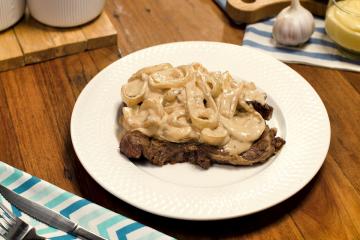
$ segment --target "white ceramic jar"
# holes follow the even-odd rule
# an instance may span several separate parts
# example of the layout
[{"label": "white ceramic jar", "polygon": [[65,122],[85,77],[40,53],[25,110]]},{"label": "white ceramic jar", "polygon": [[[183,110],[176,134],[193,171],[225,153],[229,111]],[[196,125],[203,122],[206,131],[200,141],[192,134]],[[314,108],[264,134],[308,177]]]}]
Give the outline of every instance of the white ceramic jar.
[{"label": "white ceramic jar", "polygon": [[105,0],[28,0],[28,7],[32,16],[38,21],[47,25],[58,27],[71,27],[81,25],[90,21],[97,17],[102,11],[104,7]]},{"label": "white ceramic jar", "polygon": [[4,30],[10,27],[14,24],[23,16],[25,9],[25,0],[0,0],[0,31]]}]

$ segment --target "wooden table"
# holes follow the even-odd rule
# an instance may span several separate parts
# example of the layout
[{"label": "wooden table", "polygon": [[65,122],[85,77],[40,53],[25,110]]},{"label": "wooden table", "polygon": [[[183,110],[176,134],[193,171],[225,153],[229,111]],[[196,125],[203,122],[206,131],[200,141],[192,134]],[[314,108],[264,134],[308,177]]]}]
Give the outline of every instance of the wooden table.
[{"label": "wooden table", "polygon": [[[210,222],[195,222],[175,220],[159,217],[135,208],[114,197],[99,186],[84,169],[74,153],[69,130],[71,113],[77,97],[86,84],[102,69],[120,57],[113,48],[105,48],[29,66],[0,74],[0,152],[1,160],[13,166],[44,179],[60,187],[86,198],[112,210],[141,222],[180,239],[347,239],[360,239],[360,74],[329,69],[292,64],[290,66],[303,76],[316,90],[324,102],[330,118],[332,134],[330,149],[323,167],[313,180],[297,194],[279,205],[256,214],[231,220]],[[124,56],[136,50],[161,43],[188,40],[209,40],[240,44],[242,40],[244,27],[232,25],[222,11],[211,0],[108,0],[106,9],[110,15],[118,31],[119,48]]]}]

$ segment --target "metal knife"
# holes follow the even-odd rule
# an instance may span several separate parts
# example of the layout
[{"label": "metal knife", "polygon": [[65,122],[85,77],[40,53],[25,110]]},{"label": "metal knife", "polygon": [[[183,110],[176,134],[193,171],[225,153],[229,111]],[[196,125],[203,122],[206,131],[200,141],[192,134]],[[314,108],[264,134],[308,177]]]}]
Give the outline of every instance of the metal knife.
[{"label": "metal knife", "polygon": [[19,209],[25,213],[46,224],[50,226],[70,234],[75,236],[81,239],[90,240],[105,240],[105,239],[81,227],[76,223],[52,210],[36,203],[21,196],[9,189],[0,184],[0,193],[12,204]]}]

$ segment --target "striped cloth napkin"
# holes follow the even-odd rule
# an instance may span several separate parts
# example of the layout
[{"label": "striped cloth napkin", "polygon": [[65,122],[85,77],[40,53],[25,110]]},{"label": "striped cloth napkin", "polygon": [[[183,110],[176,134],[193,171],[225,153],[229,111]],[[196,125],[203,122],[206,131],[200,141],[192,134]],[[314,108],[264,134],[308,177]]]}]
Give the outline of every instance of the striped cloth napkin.
[{"label": "striped cloth napkin", "polygon": [[[81,226],[107,239],[114,239],[151,240],[165,240],[174,239],[168,236],[142,224],[106,209],[87,200],[63,190],[49,183],[10,166],[0,161],[0,184],[31,200],[43,205],[78,223]],[[48,226],[21,212],[16,208],[10,204],[0,195],[0,201],[17,216],[35,228],[38,234],[48,239],[59,240],[78,239],[74,237],[54,228]]]},{"label": "striped cloth napkin", "polygon": [[243,46],[246,46],[260,50],[269,54],[282,61],[292,63],[300,63],[309,65],[313,65],[331,68],[355,71],[360,71],[360,61],[354,61],[343,57],[337,48],[336,44],[327,36],[324,27],[324,20],[317,18],[315,20],[315,31],[308,42],[301,48],[295,47],[289,47],[277,46],[272,36],[272,29],[274,21],[274,18],[272,18],[261,22],[253,24],[249,24],[246,28],[243,42]]},{"label": "striped cloth napkin", "polygon": [[[300,48],[294,47],[277,46],[272,37],[272,29],[274,22],[274,17],[254,24],[247,25],[242,45],[257,49],[273,56],[279,60],[290,63],[297,63],[320,66],[324,67],[355,71],[360,71],[360,61],[354,61],[343,57],[337,48],[335,43],[327,36],[324,27],[324,20],[319,18],[315,18],[315,31],[309,41],[305,45]],[[226,7],[226,0],[214,0],[224,11]]]}]

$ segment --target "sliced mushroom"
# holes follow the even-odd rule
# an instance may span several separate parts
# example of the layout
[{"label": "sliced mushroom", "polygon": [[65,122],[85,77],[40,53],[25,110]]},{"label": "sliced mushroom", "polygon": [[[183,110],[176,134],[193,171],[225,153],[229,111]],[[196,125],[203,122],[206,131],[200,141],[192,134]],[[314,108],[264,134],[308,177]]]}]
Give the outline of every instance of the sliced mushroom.
[{"label": "sliced mushroom", "polygon": [[142,102],[144,99],[145,92],[147,88],[147,82],[140,79],[136,79],[124,85],[121,89],[121,93],[123,101],[125,102],[128,107],[131,107],[136,105]]},{"label": "sliced mushroom", "polygon": [[228,133],[224,127],[220,126],[219,126],[215,129],[205,128],[201,131],[200,140],[201,142],[212,145],[224,145],[229,140],[229,136]]},{"label": "sliced mushroom", "polygon": [[176,142],[180,142],[187,141],[190,137],[190,135],[192,131],[192,129],[189,122],[188,121],[186,113],[184,109],[183,109],[170,113],[167,119],[167,124],[164,128],[163,133],[163,137],[168,140],[171,141]]},{"label": "sliced mushroom", "polygon": [[135,79],[139,78],[144,74],[148,75],[153,73],[159,71],[172,68],[172,65],[168,63],[162,63],[164,64],[160,64],[143,68],[139,70],[134,74],[133,74],[129,80],[130,81],[134,80]]},{"label": "sliced mushroom", "polygon": [[218,108],[212,96],[210,87],[209,86],[206,79],[208,78],[204,78],[204,76],[200,74],[200,75],[195,76],[197,77],[196,82],[199,87],[203,93],[207,104],[206,105],[213,109],[216,113],[218,110]]},{"label": "sliced mushroom", "polygon": [[242,85],[238,85],[234,86],[231,84],[233,80],[232,79],[230,75],[229,74],[224,76],[223,83],[223,89],[222,93],[218,96],[217,100],[217,104],[219,111],[220,114],[228,118],[232,118],[234,115],[236,111],[239,99],[239,97],[241,94],[243,88]]},{"label": "sliced mushroom", "polygon": [[240,113],[232,118],[220,117],[222,123],[229,133],[233,137],[242,142],[251,142],[256,140],[260,137],[264,130],[266,125],[264,120],[259,113],[255,112],[250,112],[252,113],[246,112],[248,113]]},{"label": "sliced mushroom", "polygon": [[153,99],[147,99],[141,104],[140,108],[140,112],[147,112],[147,117],[144,121],[144,127],[150,127],[159,126],[162,119],[165,113],[165,112],[161,104],[155,100]]},{"label": "sliced mushroom", "polygon": [[211,94],[214,98],[218,97],[221,92],[222,89],[221,84],[221,73],[219,72],[213,72],[215,73],[210,73],[208,78],[206,78],[206,83],[209,87],[211,90]]},{"label": "sliced mushroom", "polygon": [[182,67],[184,68],[177,67],[179,68],[171,68],[156,72],[150,75],[149,80],[149,85],[154,88],[161,89],[167,89],[174,88],[183,87],[189,79],[190,75],[190,69],[188,68]]},{"label": "sliced mushroom", "polygon": [[198,129],[200,130],[206,128],[215,129],[218,125],[218,118],[216,112],[213,110],[209,108],[205,108],[201,109],[202,108],[195,108],[197,109],[193,109],[189,110],[191,121],[193,126]]},{"label": "sliced mushroom", "polygon": [[130,129],[134,129],[139,128],[143,126],[143,122],[147,117],[147,113],[145,112],[140,112],[139,110],[139,106],[136,106],[132,108],[128,107],[123,107],[122,112],[123,110],[123,114],[122,123],[124,128],[128,130]]},{"label": "sliced mushroom", "polygon": [[175,111],[171,113],[168,117],[168,121],[167,119],[169,125],[180,128],[181,127],[186,127],[190,126],[189,122],[186,120],[188,120],[186,112],[184,109],[180,109],[177,111]]}]

